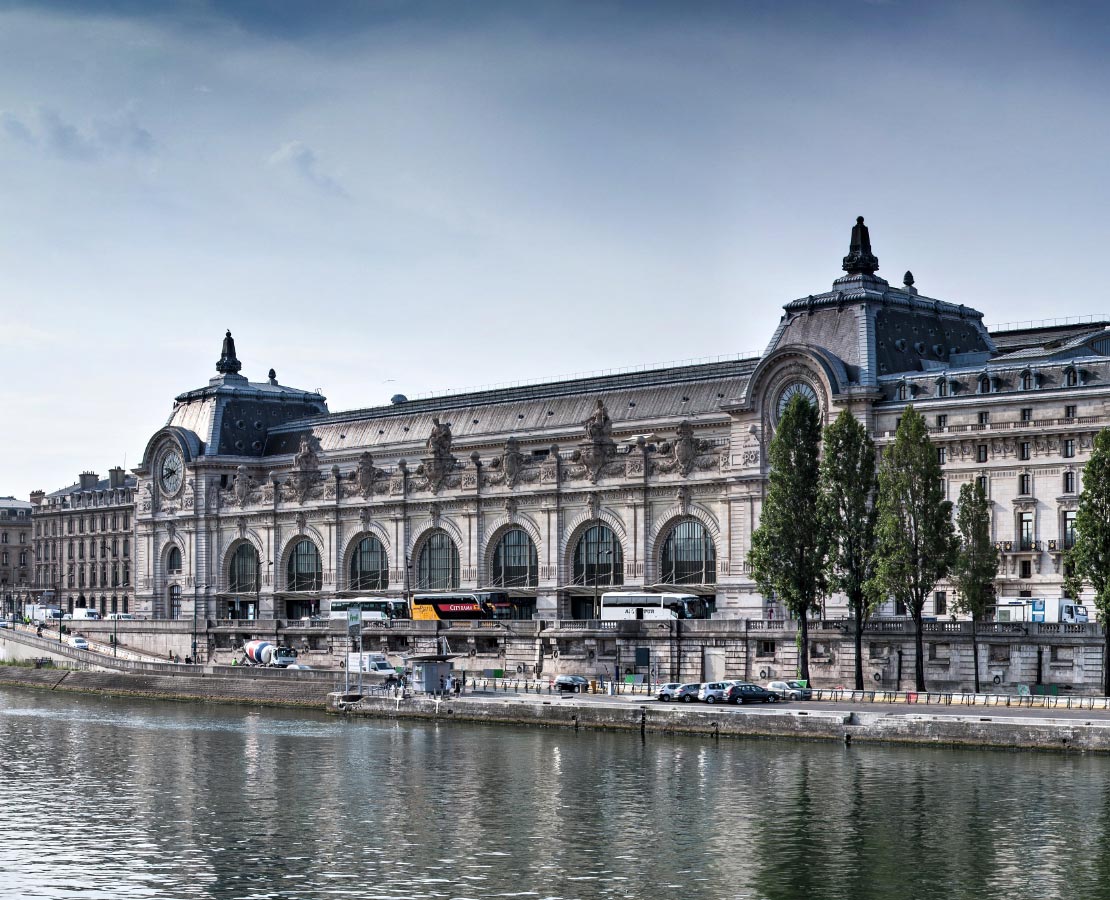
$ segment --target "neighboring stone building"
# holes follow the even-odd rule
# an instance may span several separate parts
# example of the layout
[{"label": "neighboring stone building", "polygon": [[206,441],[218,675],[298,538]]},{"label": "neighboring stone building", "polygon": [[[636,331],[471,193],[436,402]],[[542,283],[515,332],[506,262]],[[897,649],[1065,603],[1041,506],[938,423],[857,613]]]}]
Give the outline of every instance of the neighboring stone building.
[{"label": "neighboring stone building", "polygon": [[92,472],[81,473],[78,483],[47,494],[39,490],[32,494],[35,559],[35,586],[38,596],[52,601],[66,612],[79,608],[92,608],[104,615],[115,612],[129,612],[133,607],[132,555],[135,478],[116,466],[105,480]]},{"label": "neighboring stone building", "polygon": [[[879,266],[860,218],[840,276],[828,291],[789,302],[763,357],[453,395],[330,414],[321,394],[280,386],[272,369],[264,383],[243,378],[230,332],[210,385],[178,396],[167,424],[150,438],[137,473],[135,605],[153,616],[201,616],[294,618],[326,611],[332,599],[359,596],[403,597],[414,591],[484,588],[509,591],[520,615],[551,619],[590,618],[598,589],[679,587],[707,598],[720,618],[782,615],[755,587],[745,561],[766,485],[766,448],[788,398],[799,392],[817,404],[825,423],[847,408],[884,444],[911,400],[930,421],[953,500],[966,480],[983,478],[994,508],[994,531],[1005,561],[1000,581],[1003,595],[1059,596],[1062,589],[1061,554],[1071,540],[1081,472],[1096,431],[1110,420],[1110,333],[1105,322],[988,333],[976,309],[920,296],[909,272],[899,288],[874,275]],[[927,614],[948,615],[951,590],[942,583]]]},{"label": "neighboring stone building", "polygon": [[33,566],[31,504],[9,496],[0,498],[0,615],[8,619],[18,611],[22,603],[29,595],[33,574]]}]

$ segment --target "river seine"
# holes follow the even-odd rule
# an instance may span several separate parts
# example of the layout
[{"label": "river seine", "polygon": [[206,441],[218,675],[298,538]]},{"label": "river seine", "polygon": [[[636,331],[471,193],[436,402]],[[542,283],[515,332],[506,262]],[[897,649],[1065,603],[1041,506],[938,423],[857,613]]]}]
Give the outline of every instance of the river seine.
[{"label": "river seine", "polygon": [[1110,896],[1110,758],[1040,754],[862,747],[769,741],[706,740],[496,727],[349,722],[313,713],[228,706],[144,702],[0,688],[0,898],[506,898],[979,898],[1088,898]]}]

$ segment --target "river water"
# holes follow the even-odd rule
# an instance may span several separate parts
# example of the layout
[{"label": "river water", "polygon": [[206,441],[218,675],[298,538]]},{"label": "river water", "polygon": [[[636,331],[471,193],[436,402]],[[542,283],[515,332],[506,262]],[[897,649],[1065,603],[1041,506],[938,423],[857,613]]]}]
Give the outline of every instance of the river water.
[{"label": "river water", "polygon": [[1110,758],[1016,753],[862,747],[760,740],[711,740],[499,727],[349,722],[313,713],[229,706],[145,702],[0,688],[0,898],[167,898],[728,898],[1090,898],[1110,895]]}]

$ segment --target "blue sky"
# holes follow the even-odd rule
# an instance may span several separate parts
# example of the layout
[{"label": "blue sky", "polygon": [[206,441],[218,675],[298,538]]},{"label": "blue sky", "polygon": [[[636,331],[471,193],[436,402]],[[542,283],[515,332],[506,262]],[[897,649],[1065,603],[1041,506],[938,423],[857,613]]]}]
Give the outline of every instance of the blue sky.
[{"label": "blue sky", "polygon": [[259,380],[272,365],[283,383],[323,390],[333,410],[371,405],[408,394],[697,357],[759,352],[770,337],[785,301],[826,289],[838,273],[855,216],[866,215],[883,275],[896,284],[910,267],[922,293],[982,309],[989,323],[1110,312],[1103,295],[1110,118],[1106,14],[1098,5],[998,3],[519,3],[135,3],[0,3],[0,339],[8,376],[0,380],[0,494],[57,489],[84,469],[136,462],[148,436],[164,422],[175,394],[207,382],[226,328],[234,332],[246,375]]}]

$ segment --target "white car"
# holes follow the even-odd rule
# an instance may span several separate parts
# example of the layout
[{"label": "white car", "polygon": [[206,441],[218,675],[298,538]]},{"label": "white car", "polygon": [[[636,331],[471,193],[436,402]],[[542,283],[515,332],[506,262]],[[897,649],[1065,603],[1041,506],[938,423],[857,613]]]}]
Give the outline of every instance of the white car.
[{"label": "white car", "polygon": [[89,644],[88,640],[82,637],[76,637],[72,639],[71,643],[74,648],[81,650],[89,650]]},{"label": "white car", "polygon": [[812,691],[804,682],[796,680],[788,681],[775,681],[767,684],[767,689],[776,693],[785,700],[812,700]]}]

